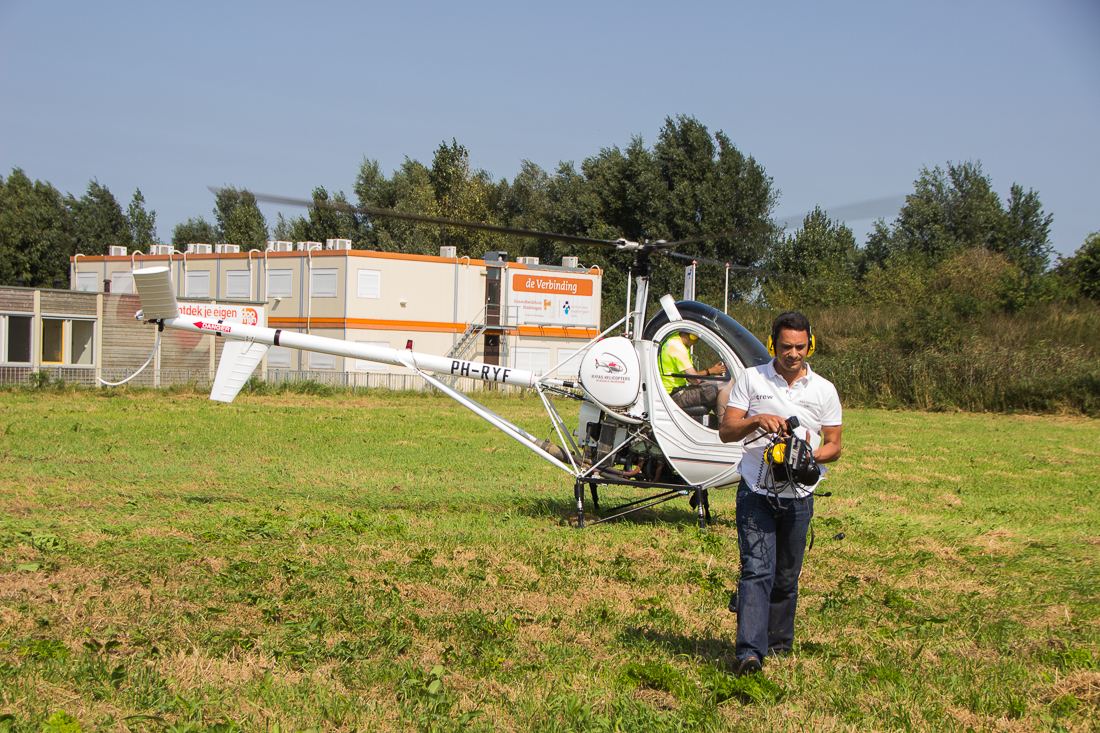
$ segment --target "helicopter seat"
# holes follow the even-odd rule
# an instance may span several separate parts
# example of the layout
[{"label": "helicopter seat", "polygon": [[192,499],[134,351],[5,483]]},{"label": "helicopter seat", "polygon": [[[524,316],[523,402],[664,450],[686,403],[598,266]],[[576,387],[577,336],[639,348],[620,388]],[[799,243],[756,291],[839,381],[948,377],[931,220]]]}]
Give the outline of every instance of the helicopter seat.
[{"label": "helicopter seat", "polygon": [[680,408],[688,415],[701,424],[706,427],[713,427],[711,424],[711,408],[706,405],[699,405],[686,408]]}]

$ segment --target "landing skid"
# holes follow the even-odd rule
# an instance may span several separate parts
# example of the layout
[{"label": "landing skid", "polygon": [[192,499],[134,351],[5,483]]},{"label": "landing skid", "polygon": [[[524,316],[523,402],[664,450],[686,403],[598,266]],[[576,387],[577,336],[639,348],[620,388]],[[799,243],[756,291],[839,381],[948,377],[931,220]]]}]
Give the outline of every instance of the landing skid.
[{"label": "landing skid", "polygon": [[607,477],[596,479],[578,479],[575,483],[574,490],[577,512],[577,527],[582,528],[586,527],[585,514],[585,484],[589,485],[594,511],[600,511],[598,489],[599,485],[614,485],[663,490],[659,493],[641,499],[616,506],[606,511],[614,513],[586,523],[590,526],[621,518],[628,515],[672,500],[681,496],[691,496],[692,507],[696,509],[699,528],[705,531],[710,521],[708,490],[700,487],[650,482],[620,480]]}]

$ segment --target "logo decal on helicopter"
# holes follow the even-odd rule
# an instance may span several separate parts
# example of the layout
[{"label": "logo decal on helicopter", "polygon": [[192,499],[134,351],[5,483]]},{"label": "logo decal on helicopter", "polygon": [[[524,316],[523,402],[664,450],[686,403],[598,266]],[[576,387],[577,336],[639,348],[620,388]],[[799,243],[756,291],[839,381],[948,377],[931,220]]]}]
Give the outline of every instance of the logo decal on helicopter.
[{"label": "logo decal on helicopter", "polygon": [[600,357],[596,357],[595,362],[595,366],[609,374],[625,374],[627,371],[627,367],[612,355],[606,352],[601,356],[607,361],[600,361]]}]

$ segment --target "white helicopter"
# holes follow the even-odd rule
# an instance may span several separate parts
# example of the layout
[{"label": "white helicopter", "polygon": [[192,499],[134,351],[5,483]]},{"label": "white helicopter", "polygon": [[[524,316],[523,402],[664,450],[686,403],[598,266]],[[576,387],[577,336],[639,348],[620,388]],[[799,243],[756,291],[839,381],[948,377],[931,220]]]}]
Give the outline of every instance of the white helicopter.
[{"label": "white helicopter", "polygon": [[[675,245],[698,241],[638,243],[624,240],[608,241],[510,228],[344,204],[256,195],[257,200],[304,206],[321,206],[373,216],[387,216],[432,224],[614,248],[635,255],[631,269],[635,292],[633,310],[583,346],[577,380],[554,379],[529,371],[258,326],[181,316],[169,269],[160,265],[132,271],[142,308],[135,317],[158,327],[218,336],[226,340],[209,399],[231,403],[271,345],[407,367],[442,392],[573,478],[577,527],[586,527],[585,484],[589,486],[594,509],[600,511],[598,486],[615,485],[642,489],[648,496],[610,509],[600,518],[587,520],[588,525],[598,524],[681,497],[689,497],[702,529],[710,520],[708,490],[737,485],[742,445],[723,443],[718,436],[718,404],[682,409],[665,389],[663,378],[718,381],[728,385],[746,368],[765,363],[771,358],[764,345],[739,323],[711,306],[693,301],[676,302],[667,294],[660,299],[661,311],[646,322],[652,255],[664,253],[690,260],[695,258],[668,251]],[[489,410],[443,381],[452,375],[532,389],[539,395],[558,441],[539,438]],[[694,364],[709,362],[721,376],[692,373],[662,373],[660,353],[666,342],[688,334]],[[554,405],[553,397],[581,400],[578,425],[571,431]],[[623,335],[609,335],[624,325]],[[627,304],[631,298],[629,278]]]}]

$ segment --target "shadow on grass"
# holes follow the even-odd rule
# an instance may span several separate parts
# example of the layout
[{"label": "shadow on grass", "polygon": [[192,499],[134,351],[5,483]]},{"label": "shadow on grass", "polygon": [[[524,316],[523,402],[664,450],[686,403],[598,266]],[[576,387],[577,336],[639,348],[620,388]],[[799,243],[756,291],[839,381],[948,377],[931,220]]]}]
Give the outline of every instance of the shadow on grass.
[{"label": "shadow on grass", "polygon": [[716,638],[711,635],[689,635],[641,626],[627,626],[619,634],[620,641],[630,644],[648,644],[660,647],[673,656],[682,656],[693,657],[703,662],[716,664],[731,674],[737,667],[735,645],[724,639]]},{"label": "shadow on grass", "polygon": [[[639,525],[667,524],[672,525],[697,525],[697,512],[690,508],[686,498],[679,498],[654,507],[637,510],[611,521]],[[532,518],[544,518],[556,520],[561,523],[575,524],[577,515],[575,501],[569,496],[561,498],[540,497],[521,500],[513,506],[517,512]],[[625,510],[617,508],[632,498],[617,497],[601,497],[600,510],[596,511],[590,499],[586,497],[585,508],[586,524],[615,515]],[[730,525],[722,512],[716,512],[712,507],[710,525]]]},{"label": "shadow on grass", "polygon": [[202,504],[206,505],[219,502],[228,503],[248,503],[248,499],[239,497],[205,496],[194,495],[182,497],[182,501],[193,504]]}]

